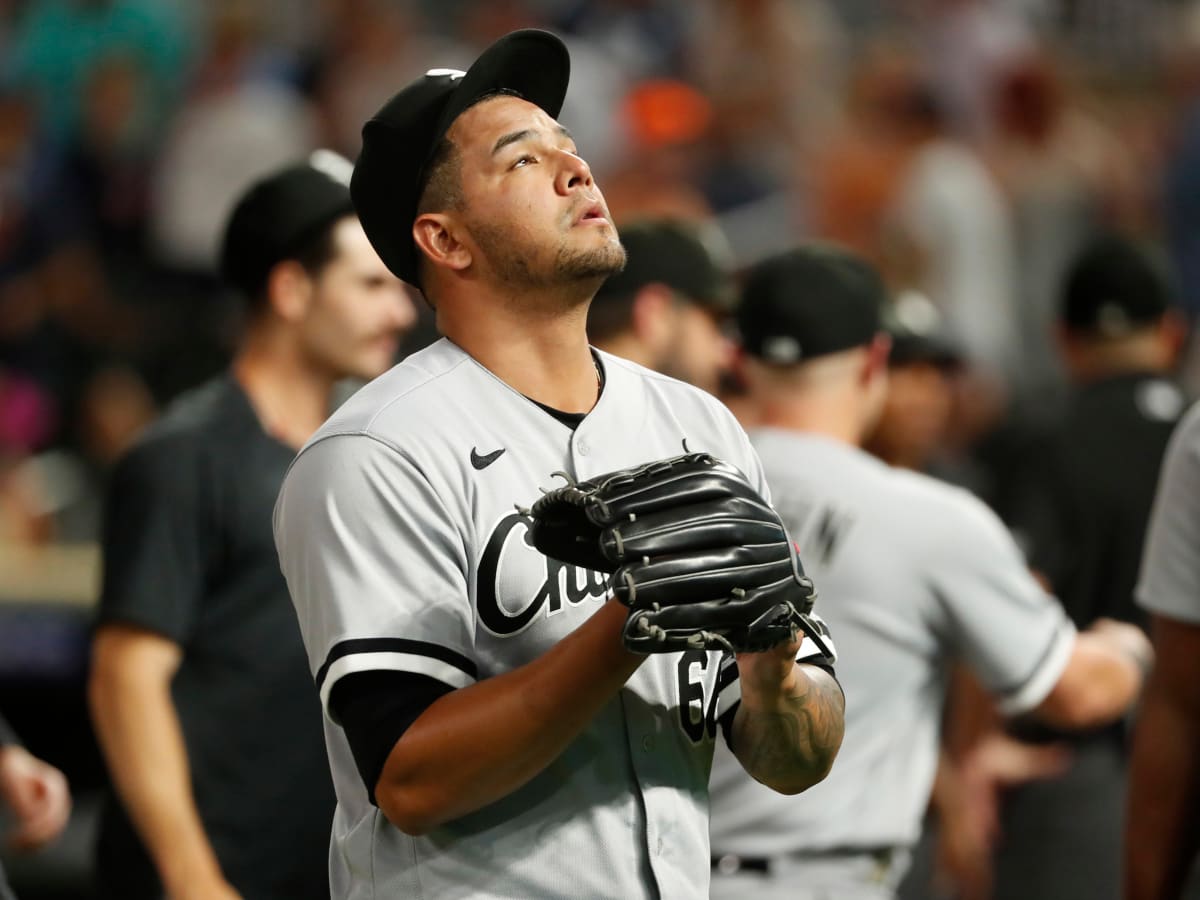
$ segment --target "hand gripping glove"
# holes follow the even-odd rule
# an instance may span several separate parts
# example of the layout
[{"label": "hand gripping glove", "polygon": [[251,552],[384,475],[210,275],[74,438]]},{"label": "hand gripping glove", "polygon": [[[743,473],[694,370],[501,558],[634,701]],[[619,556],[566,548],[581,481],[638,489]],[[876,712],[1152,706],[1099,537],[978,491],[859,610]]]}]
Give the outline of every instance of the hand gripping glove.
[{"label": "hand gripping glove", "polygon": [[734,652],[758,652],[795,639],[802,630],[823,648],[825,632],[811,610],[816,595],[778,516],[736,468],[705,453],[691,453],[615,472],[546,492],[533,506],[531,535],[534,545],[546,556],[608,574],[613,594],[630,609],[622,639],[629,650],[642,653],[671,652],[691,648],[724,649]]}]

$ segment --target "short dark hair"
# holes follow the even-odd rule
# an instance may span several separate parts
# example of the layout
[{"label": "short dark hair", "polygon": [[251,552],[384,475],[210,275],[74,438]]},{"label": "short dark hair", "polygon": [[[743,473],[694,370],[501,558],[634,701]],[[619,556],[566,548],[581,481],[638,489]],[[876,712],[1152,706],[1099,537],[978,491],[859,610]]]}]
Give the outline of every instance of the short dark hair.
[{"label": "short dark hair", "polygon": [[417,209],[418,215],[448,209],[458,209],[462,207],[463,198],[461,177],[462,165],[461,154],[456,144],[444,135],[439,141],[426,168]]},{"label": "short dark hair", "polygon": [[268,303],[268,287],[270,274],[279,263],[290,261],[298,263],[312,279],[319,277],[323,269],[337,257],[339,248],[335,234],[338,225],[353,214],[348,214],[327,223],[303,239],[278,262],[268,269],[255,289],[247,294],[248,309],[251,315],[256,315],[266,310]]}]

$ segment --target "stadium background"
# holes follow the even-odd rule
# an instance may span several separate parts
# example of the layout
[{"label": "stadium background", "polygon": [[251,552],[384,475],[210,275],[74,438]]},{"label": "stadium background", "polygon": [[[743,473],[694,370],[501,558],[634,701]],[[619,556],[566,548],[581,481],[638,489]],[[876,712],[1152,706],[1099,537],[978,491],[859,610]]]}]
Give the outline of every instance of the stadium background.
[{"label": "stadium background", "polygon": [[[355,156],[361,122],[399,86],[432,66],[464,66],[495,37],[518,26],[547,26],[569,39],[575,72],[564,115],[620,223],[645,214],[713,221],[725,236],[734,271],[805,236],[841,241],[880,264],[896,297],[926,297],[969,362],[941,455],[956,472],[978,472],[998,423],[1052,416],[1066,384],[1050,336],[1061,272],[1076,249],[1095,231],[1117,227],[1156,248],[1189,318],[1200,308],[1200,27],[1200,3],[1141,0],[271,0],[0,0],[0,706],[34,751],[68,773],[78,804],[67,836],[35,858],[5,860],[15,885],[29,899],[86,896],[94,796],[104,777],[81,694],[91,606],[95,600],[98,514],[107,469],[166,402],[226,364],[236,340],[239,309],[211,271],[216,238],[234,197],[255,177],[322,145]],[[1192,352],[1180,377],[1194,390],[1200,369]],[[408,349],[431,339],[428,310]]]}]

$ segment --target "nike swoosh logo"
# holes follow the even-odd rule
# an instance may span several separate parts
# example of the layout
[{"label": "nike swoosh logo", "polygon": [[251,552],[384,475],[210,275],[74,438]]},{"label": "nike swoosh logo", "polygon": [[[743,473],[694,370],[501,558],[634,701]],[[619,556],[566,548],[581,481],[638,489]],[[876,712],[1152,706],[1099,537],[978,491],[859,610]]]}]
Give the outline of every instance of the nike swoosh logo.
[{"label": "nike swoosh logo", "polygon": [[474,468],[478,470],[483,470],[493,463],[504,453],[506,448],[503,447],[493,452],[485,455],[480,455],[475,448],[472,448],[470,455],[471,462]]}]

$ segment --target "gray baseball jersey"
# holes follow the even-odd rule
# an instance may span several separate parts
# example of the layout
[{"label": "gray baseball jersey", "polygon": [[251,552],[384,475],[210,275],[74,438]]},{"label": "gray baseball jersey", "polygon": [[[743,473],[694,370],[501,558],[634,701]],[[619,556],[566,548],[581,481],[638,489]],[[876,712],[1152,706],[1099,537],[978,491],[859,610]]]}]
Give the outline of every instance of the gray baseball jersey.
[{"label": "gray baseball jersey", "polygon": [[[531,662],[592,615],[608,596],[604,577],[545,558],[529,545],[527,507],[563,470],[578,480],[683,451],[707,451],[736,465],[766,495],[760,464],[743,432],[725,408],[702,391],[602,354],[607,379],[598,404],[573,431],[498,379],[450,341],[441,340],[354,394],[301,452],[286,479],[275,512],[276,541],[326,712],[326,738],[338,799],[331,850],[331,883],[334,900],[385,897],[425,898],[704,897],[708,882],[707,787],[717,720],[740,697],[734,659],[703,651],[652,656],[556,761],[524,787],[491,805],[416,838],[398,831],[368,800],[342,729],[330,717],[328,698],[334,682],[352,671],[393,670],[430,676],[456,689]],[[800,657],[818,653],[809,642]]]},{"label": "gray baseball jersey", "polygon": [[1173,434],[1166,453],[1151,515],[1136,593],[1137,602],[1147,610],[1187,623],[1200,624],[1200,403],[1187,413]]},{"label": "gray baseball jersey", "polygon": [[839,679],[846,694],[845,737],[837,760],[828,778],[795,799],[774,794],[746,777],[729,754],[719,747],[712,776],[712,852],[757,857],[831,848],[905,846],[915,843],[936,767],[947,664],[960,656],[1000,699],[1004,711],[1015,713],[1035,707],[1056,683],[1071,654],[1076,630],[1059,605],[1033,580],[1007,531],[989,509],[968,493],[925,476],[891,468],[857,448],[820,436],[766,429],[751,432],[780,513],[799,546],[808,572],[818,587],[822,615],[839,642]]}]

